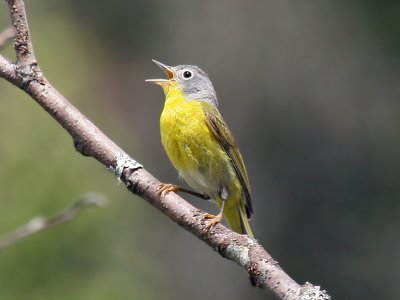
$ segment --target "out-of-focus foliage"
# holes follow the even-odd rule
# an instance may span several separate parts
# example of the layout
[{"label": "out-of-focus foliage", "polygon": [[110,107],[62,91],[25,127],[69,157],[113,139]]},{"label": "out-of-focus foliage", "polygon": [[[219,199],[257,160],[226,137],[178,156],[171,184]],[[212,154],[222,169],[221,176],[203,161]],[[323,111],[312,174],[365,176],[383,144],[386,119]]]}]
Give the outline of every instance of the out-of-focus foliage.
[{"label": "out-of-focus foliage", "polygon": [[[400,163],[399,14],[397,1],[210,1],[104,1],[48,0],[44,1],[27,1],[28,15],[37,57],[44,72],[56,87],[114,140],[163,181],[178,182],[178,177],[164,154],[159,138],[158,120],[163,104],[161,89],[144,83],[144,79],[164,76],[150,60],[155,58],[168,64],[197,64],[208,73],[215,84],[222,112],[237,140],[249,171],[255,207],[254,227],[257,238],[298,282],[308,281],[322,285],[336,299],[399,299],[400,291],[397,281],[400,271],[400,201],[399,169]],[[111,174],[93,160],[77,155],[68,135],[27,96],[4,81],[0,81],[0,214],[0,232],[7,232],[37,215],[51,215],[88,191],[101,191],[111,199],[107,208],[86,211],[74,221],[20,242],[0,252],[0,299],[6,299],[188,299],[270,299],[274,297],[251,287],[243,270],[225,260],[141,200],[127,193]],[[3,2],[0,6],[0,29],[9,25],[6,6]],[[193,199],[197,205],[213,213],[213,205]],[[11,57],[10,47],[1,52]]]}]

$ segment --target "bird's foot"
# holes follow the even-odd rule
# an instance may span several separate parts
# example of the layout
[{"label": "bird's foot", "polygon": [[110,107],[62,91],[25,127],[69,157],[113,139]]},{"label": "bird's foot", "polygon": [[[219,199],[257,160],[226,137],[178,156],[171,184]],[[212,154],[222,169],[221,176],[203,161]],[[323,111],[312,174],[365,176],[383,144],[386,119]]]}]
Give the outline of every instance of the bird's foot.
[{"label": "bird's foot", "polygon": [[167,183],[160,183],[157,189],[157,195],[160,197],[164,197],[165,195],[166,194],[170,192],[178,192],[180,189],[180,187],[176,185]]},{"label": "bird's foot", "polygon": [[164,195],[170,192],[176,192],[174,193],[182,192],[198,197],[205,200],[209,200],[210,198],[209,196],[184,188],[181,187],[177,185],[166,183],[160,183],[157,189],[157,194],[160,198],[160,196],[166,196]]},{"label": "bird's foot", "polygon": [[207,221],[208,224],[206,226],[207,230],[210,230],[216,225],[222,221],[222,215],[220,212],[218,215],[214,215],[207,213],[202,217]]}]

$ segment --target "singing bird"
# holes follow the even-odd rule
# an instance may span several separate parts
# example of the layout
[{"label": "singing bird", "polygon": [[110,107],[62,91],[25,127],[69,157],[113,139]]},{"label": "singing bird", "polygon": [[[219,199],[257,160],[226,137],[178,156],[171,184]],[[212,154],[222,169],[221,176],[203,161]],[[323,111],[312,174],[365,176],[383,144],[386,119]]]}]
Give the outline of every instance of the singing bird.
[{"label": "singing bird", "polygon": [[162,143],[170,160],[181,176],[196,192],[191,191],[172,184],[160,184],[159,195],[171,192],[185,191],[216,203],[220,210],[217,216],[209,214],[204,215],[208,222],[208,228],[212,228],[224,218],[231,229],[239,233],[243,233],[253,237],[253,233],[249,221],[253,211],[250,192],[249,180],[242,157],[229,129],[218,110],[218,103],[214,88],[206,73],[196,66],[188,65],[169,66],[153,60],[167,75],[169,79],[152,79],[146,80],[162,86],[166,97],[164,107],[160,119],[160,129]]}]

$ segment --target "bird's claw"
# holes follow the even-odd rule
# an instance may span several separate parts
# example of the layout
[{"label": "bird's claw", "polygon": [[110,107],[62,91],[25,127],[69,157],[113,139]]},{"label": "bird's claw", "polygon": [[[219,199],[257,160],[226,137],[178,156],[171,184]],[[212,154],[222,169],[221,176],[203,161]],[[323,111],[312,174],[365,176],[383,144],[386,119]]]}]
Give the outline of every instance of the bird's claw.
[{"label": "bird's claw", "polygon": [[157,189],[157,194],[160,198],[161,196],[164,197],[167,193],[171,192],[175,192],[179,191],[179,187],[173,184],[165,183],[160,183]]},{"label": "bird's claw", "polygon": [[222,214],[214,215],[207,213],[202,217],[207,221],[206,229],[209,230],[210,230],[216,225],[222,221]]}]

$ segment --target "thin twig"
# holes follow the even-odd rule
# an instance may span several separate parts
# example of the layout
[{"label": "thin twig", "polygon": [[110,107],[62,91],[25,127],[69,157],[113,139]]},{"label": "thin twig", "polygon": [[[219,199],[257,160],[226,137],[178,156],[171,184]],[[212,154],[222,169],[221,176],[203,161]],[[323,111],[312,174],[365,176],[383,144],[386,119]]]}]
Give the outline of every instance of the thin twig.
[{"label": "thin twig", "polygon": [[327,293],[318,287],[308,283],[300,285],[293,280],[255,239],[233,232],[219,223],[209,232],[204,219],[204,212],[194,207],[173,192],[161,197],[156,193],[160,182],[149,173],[137,162],[129,156],[103,133],[59,92],[49,82],[43,75],[38,66],[32,49],[24,7],[23,0],[8,0],[12,20],[17,32],[17,40],[15,46],[17,54],[17,65],[15,66],[0,56],[0,75],[27,93],[62,126],[69,132],[73,139],[76,150],[86,156],[91,156],[109,169],[114,171],[119,180],[123,181],[131,192],[138,195],[166,214],[173,221],[196,236],[216,250],[224,257],[236,262],[247,270],[254,285],[261,288],[268,288],[276,294],[280,299],[293,300],[302,300],[306,299],[323,300],[331,299]]},{"label": "thin twig", "polygon": [[11,22],[15,28],[16,32],[14,47],[16,51],[17,59],[17,63],[22,66],[32,65],[36,63],[35,55],[34,55],[32,43],[30,36],[29,28],[26,13],[24,1],[20,0],[6,0],[9,7]]},{"label": "thin twig", "polygon": [[0,249],[9,246],[14,243],[20,240],[32,235],[60,224],[71,220],[77,216],[79,212],[88,207],[92,206],[99,207],[103,207],[107,201],[104,195],[100,194],[87,194],[80,199],[76,201],[73,205],[65,209],[53,216],[48,218],[43,217],[39,216],[32,219],[25,225],[12,231],[12,232],[0,237]]},{"label": "thin twig", "polygon": [[10,40],[11,41],[15,36],[15,32],[16,32],[14,28],[12,27],[11,27],[1,32],[0,33],[0,49],[6,46]]}]

